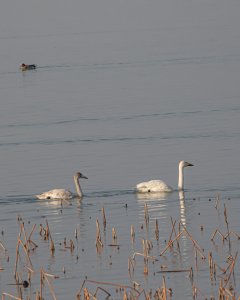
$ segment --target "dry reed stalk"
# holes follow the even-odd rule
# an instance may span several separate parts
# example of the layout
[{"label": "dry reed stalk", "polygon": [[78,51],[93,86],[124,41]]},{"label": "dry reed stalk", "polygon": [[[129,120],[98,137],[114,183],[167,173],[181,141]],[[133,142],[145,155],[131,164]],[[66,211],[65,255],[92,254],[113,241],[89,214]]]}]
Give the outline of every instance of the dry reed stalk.
[{"label": "dry reed stalk", "polygon": [[220,300],[224,299],[223,290],[223,288],[221,287],[219,287],[218,292],[218,299]]},{"label": "dry reed stalk", "polygon": [[216,280],[216,263],[214,263],[213,266],[213,275],[215,282]]},{"label": "dry reed stalk", "polygon": [[231,266],[229,265],[227,269],[221,267],[216,263],[214,263],[216,269],[216,266],[220,269],[223,274],[224,274],[228,271],[226,270]]},{"label": "dry reed stalk", "polygon": [[19,276],[17,271],[16,274],[16,275],[14,279],[15,279],[17,285],[18,283],[19,285]]},{"label": "dry reed stalk", "polygon": [[97,253],[100,253],[102,251],[103,245],[101,238],[100,228],[98,220],[96,220],[96,241],[95,246],[96,244]]},{"label": "dry reed stalk", "polygon": [[87,288],[84,288],[84,300],[90,300],[91,296],[90,297],[90,293],[89,293]]},{"label": "dry reed stalk", "polygon": [[149,253],[148,249],[147,240],[142,240],[143,247],[144,261],[144,270],[143,272],[146,276],[148,273],[148,258],[147,258]]},{"label": "dry reed stalk", "polygon": [[31,237],[36,227],[36,224],[34,224],[31,230],[29,235],[28,240],[31,240]]},{"label": "dry reed stalk", "polygon": [[191,273],[192,271],[192,269],[178,269],[176,270],[163,270],[155,272],[157,273],[178,273],[187,272]]},{"label": "dry reed stalk", "polygon": [[210,272],[210,276],[211,282],[213,280],[213,276],[214,266],[212,255],[212,254],[211,250],[208,255],[209,268]]},{"label": "dry reed stalk", "polygon": [[39,298],[42,300],[43,298],[43,293],[44,279],[43,269],[41,267],[40,274],[40,291]]},{"label": "dry reed stalk", "polygon": [[148,275],[148,260],[145,256],[144,259],[144,269],[143,273],[146,275]]},{"label": "dry reed stalk", "polygon": [[94,298],[98,299],[96,298],[98,290],[100,290],[107,294],[107,297],[106,298],[111,296],[111,294],[103,288],[101,287],[97,287],[96,292],[94,294]]},{"label": "dry reed stalk", "polygon": [[76,300],[81,300],[80,295],[76,295]]},{"label": "dry reed stalk", "polygon": [[148,241],[147,239],[146,244],[148,250],[148,254],[152,248],[153,250],[153,245],[151,241],[149,239]]},{"label": "dry reed stalk", "polygon": [[229,223],[228,225],[227,211],[226,205],[224,203],[224,216],[225,222],[228,228]]},{"label": "dry reed stalk", "polygon": [[224,206],[224,217],[227,229],[227,235],[229,238],[228,242],[229,240],[229,251],[231,249],[231,245],[230,234],[229,226],[227,214],[227,209],[225,203]]},{"label": "dry reed stalk", "polygon": [[135,290],[137,286],[138,288],[142,285],[135,281],[132,281],[133,287]]},{"label": "dry reed stalk", "polygon": [[[229,290],[225,288],[225,293],[229,295],[232,299],[235,299],[235,295]],[[227,296],[227,295],[226,294],[226,296]]]},{"label": "dry reed stalk", "polygon": [[106,219],[104,207],[102,209],[103,225],[104,231],[106,228]]},{"label": "dry reed stalk", "polygon": [[[146,297],[146,293],[144,289],[142,289],[137,296],[134,297],[135,300],[138,300],[143,293],[144,295],[146,300],[147,295]],[[140,286],[139,283],[138,286]]]},{"label": "dry reed stalk", "polygon": [[36,295],[35,300],[41,300],[40,297],[39,292],[40,291],[36,290]]},{"label": "dry reed stalk", "polygon": [[34,273],[34,270],[27,266],[25,266],[28,271],[28,280],[31,285],[31,274]]},{"label": "dry reed stalk", "polygon": [[76,295],[76,297],[80,299],[81,292],[83,287],[85,284],[86,280],[84,280],[79,290]]},{"label": "dry reed stalk", "polygon": [[85,279],[82,284],[80,289],[79,290],[76,295],[78,296],[79,295],[80,297],[83,288],[85,284],[85,283],[89,283],[101,285],[109,285],[115,287],[117,287],[121,289],[129,289],[133,291],[138,295],[140,295],[140,292],[134,288],[130,286],[118,284],[107,282],[102,282],[93,280]]},{"label": "dry reed stalk", "polygon": [[44,272],[44,276],[49,277],[55,279],[59,278],[60,277],[54,274],[48,273],[45,271]]},{"label": "dry reed stalk", "polygon": [[198,271],[198,262],[197,257],[198,259],[197,253],[198,255],[197,250],[198,249],[194,248],[195,250],[195,263],[196,271]]},{"label": "dry reed stalk", "polygon": [[112,238],[113,244],[117,242],[117,235],[116,230],[113,226],[112,231]]},{"label": "dry reed stalk", "polygon": [[135,241],[135,230],[133,225],[131,225],[131,240],[133,244]]},{"label": "dry reed stalk", "polygon": [[24,223],[22,222],[20,226],[20,237],[22,232],[23,232],[24,239],[25,243],[24,245],[27,251],[28,251],[28,241],[26,232]]},{"label": "dry reed stalk", "polygon": [[234,272],[234,268],[236,260],[238,253],[237,251],[235,255],[235,256],[230,265],[230,270],[229,274],[225,280],[225,283],[224,288],[225,288],[229,281],[231,276]]},{"label": "dry reed stalk", "polygon": [[46,233],[45,231],[46,240],[49,240],[49,237],[52,239],[50,231],[50,228],[47,220],[45,220],[46,224]]},{"label": "dry reed stalk", "polygon": [[[14,276],[16,280],[17,271],[19,256],[19,241],[20,240],[18,240],[16,248],[16,256],[15,265]],[[19,239],[19,235],[18,238]]]},{"label": "dry reed stalk", "polygon": [[75,247],[73,240],[70,240],[70,248],[71,252],[73,252]]},{"label": "dry reed stalk", "polygon": [[134,252],[132,259],[135,260],[135,257],[136,255],[143,256],[150,260],[157,261],[158,261],[157,257],[153,256],[149,256],[149,255],[146,256],[145,254],[137,252]]},{"label": "dry reed stalk", "polygon": [[18,214],[17,219],[18,222],[22,222],[23,219],[22,218],[20,214],[19,216]]},{"label": "dry reed stalk", "polygon": [[145,203],[144,208],[145,216],[145,220],[146,226],[147,228],[149,223],[149,219],[148,208],[147,203]]},{"label": "dry reed stalk", "polygon": [[162,279],[162,284],[163,296],[163,300],[167,300],[167,291],[165,277],[164,275]]},{"label": "dry reed stalk", "polygon": [[193,280],[193,268],[191,266],[190,270],[189,277],[192,282]]},{"label": "dry reed stalk", "polygon": [[217,233],[222,237],[222,242],[224,242],[225,238],[223,234],[217,229],[216,229],[213,234],[211,238],[211,241],[213,241]]},{"label": "dry reed stalk", "polygon": [[206,258],[204,254],[203,255],[203,251],[202,249],[199,245],[196,240],[195,241],[187,230],[186,228],[182,223],[181,221],[181,224],[183,228],[183,229],[186,233],[189,238],[192,242],[194,246],[198,251],[202,257],[202,259],[205,259]]},{"label": "dry reed stalk", "polygon": [[20,298],[9,293],[5,292],[3,292],[2,295],[2,300],[3,300],[7,299],[4,297],[10,297],[11,299],[22,300],[22,298]]},{"label": "dry reed stalk", "polygon": [[39,232],[40,236],[43,236],[44,229],[41,223],[39,226],[39,229],[40,227]]},{"label": "dry reed stalk", "polygon": [[133,273],[134,271],[134,264],[131,258],[129,256],[128,261],[128,270],[131,275],[131,269]]},{"label": "dry reed stalk", "polygon": [[34,242],[32,241],[31,237],[36,227],[36,224],[34,224],[31,230],[29,235],[28,240],[27,240],[30,245],[33,245],[34,248],[37,248],[39,246]]},{"label": "dry reed stalk", "polygon": [[174,240],[168,242],[168,244],[165,248],[160,254],[161,257],[167,250],[167,249],[171,247],[175,241],[179,239],[183,232],[184,231],[181,231]]},{"label": "dry reed stalk", "polygon": [[192,288],[192,293],[193,299],[196,299],[197,297],[197,289],[194,285]]},{"label": "dry reed stalk", "polygon": [[55,246],[53,241],[51,238],[50,245],[50,249],[52,256],[55,250]]},{"label": "dry reed stalk", "polygon": [[235,235],[239,240],[240,238],[240,237],[236,232],[232,231],[231,231],[224,237],[226,238],[232,234],[233,235]]},{"label": "dry reed stalk", "polygon": [[160,289],[158,289],[155,291],[154,298],[156,300],[160,300],[161,298],[161,293]]},{"label": "dry reed stalk", "polygon": [[[170,241],[173,233],[174,233],[176,239],[177,234],[175,228],[176,220],[173,222],[172,216],[171,218],[172,229],[171,234],[169,239]],[[178,239],[177,241],[177,246],[180,253],[180,247]]]},{"label": "dry reed stalk", "polygon": [[101,235],[100,232],[100,228],[99,223],[97,218],[96,223],[96,238],[99,239]]},{"label": "dry reed stalk", "polygon": [[25,246],[20,238],[19,237],[19,242],[22,246],[25,253],[26,253],[26,258],[27,256],[28,261],[32,268],[33,268],[33,266],[30,258],[29,253]]},{"label": "dry reed stalk", "polygon": [[229,269],[231,268],[233,260],[232,259],[229,263],[227,268],[226,269],[222,268],[217,264],[216,265],[221,271],[223,274],[226,274]]},{"label": "dry reed stalk", "polygon": [[45,276],[45,279],[48,284],[50,292],[54,300],[57,300],[53,287],[50,281],[49,281],[47,276]]},{"label": "dry reed stalk", "polygon": [[18,297],[21,299],[23,299],[22,291],[22,287],[20,286],[18,286],[18,293],[19,293]]},{"label": "dry reed stalk", "polygon": [[74,243],[72,239],[70,239],[69,246],[67,245],[66,238],[64,238],[64,248],[66,249],[70,249],[71,252],[73,252],[75,248],[75,247]]},{"label": "dry reed stalk", "polygon": [[0,240],[0,245],[2,249],[6,252],[7,251],[6,248]]},{"label": "dry reed stalk", "polygon": [[206,299],[207,299],[201,291],[196,285],[193,285],[193,299],[196,299],[197,297],[197,293],[199,292],[205,300]]},{"label": "dry reed stalk", "polygon": [[50,229],[48,223],[47,219],[46,222],[46,227],[44,231],[44,240],[48,240],[49,238]]},{"label": "dry reed stalk", "polygon": [[78,239],[78,232],[76,228],[75,231],[75,238]]},{"label": "dry reed stalk", "polygon": [[155,236],[157,241],[159,241],[159,233],[158,220],[156,220],[155,223]]},{"label": "dry reed stalk", "polygon": [[146,240],[142,240],[143,252],[143,253],[146,258],[148,255],[147,241]]},{"label": "dry reed stalk", "polygon": [[220,202],[220,198],[219,194],[217,194],[216,203],[215,204],[215,208],[218,210]]},{"label": "dry reed stalk", "polygon": [[28,238],[26,232],[24,223],[22,222],[20,225],[20,232],[19,236],[20,238],[22,233],[23,233],[24,239],[24,246],[28,252],[30,251],[29,246],[32,244],[34,248],[38,247],[36,243],[35,243],[31,240],[31,236],[36,226],[36,225],[35,223],[30,233]]},{"label": "dry reed stalk", "polygon": [[52,256],[55,250],[55,247],[52,236],[51,234],[49,225],[47,220],[45,220],[46,222],[46,228],[44,236],[44,240],[49,240],[50,237],[50,248],[51,254]]}]

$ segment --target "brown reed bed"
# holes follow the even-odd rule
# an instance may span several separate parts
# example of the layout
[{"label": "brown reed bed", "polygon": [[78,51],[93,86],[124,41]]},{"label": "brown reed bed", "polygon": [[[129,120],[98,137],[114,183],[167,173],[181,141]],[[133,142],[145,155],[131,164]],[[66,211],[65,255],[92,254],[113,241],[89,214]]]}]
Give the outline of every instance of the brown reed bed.
[{"label": "brown reed bed", "polygon": [[[225,204],[221,213],[220,197],[218,196],[214,207],[220,215],[222,214],[225,227],[223,231],[217,227],[209,239],[210,248],[206,255],[199,240],[194,237],[187,225],[181,221],[177,222],[171,216],[169,222],[169,233],[164,244],[161,240],[161,230],[157,219],[152,219],[148,209],[149,204],[144,204],[144,220],[140,230],[138,226],[131,225],[129,239],[132,247],[133,253],[126,258],[126,266],[129,278],[130,285],[118,283],[85,279],[75,295],[75,299],[87,300],[107,298],[133,300],[143,299],[148,300],[169,300],[177,294],[175,290],[166,286],[171,282],[170,276],[178,276],[177,274],[186,274],[183,278],[189,278],[192,289],[192,299],[225,300],[240,300],[235,293],[237,280],[236,275],[238,271],[238,251],[234,250],[233,238],[240,239],[239,234],[231,229],[231,223],[228,214],[228,210]],[[2,292],[2,299],[23,299],[22,288],[23,277],[27,275],[29,284],[31,284],[33,275],[40,274],[39,288],[34,289],[35,300],[44,300],[47,294],[53,299],[58,300],[52,282],[59,277],[48,272],[42,267],[37,270],[32,259],[32,254],[39,245],[34,240],[37,234],[43,242],[49,243],[49,252],[50,256],[55,253],[58,244],[54,242],[47,219],[45,225],[41,224],[36,234],[36,223],[30,228],[29,233],[21,216],[18,216],[19,231],[17,239],[14,269],[14,278],[18,287],[17,297],[14,293]],[[116,225],[110,219],[107,226],[105,209],[102,207],[102,221],[101,225],[104,232],[104,244],[102,240],[101,229],[97,218],[96,221],[96,231],[95,246],[98,254],[104,251],[104,245],[121,247],[118,241],[122,238]],[[173,268],[169,263],[168,257],[174,252],[175,257],[183,255],[182,238],[192,246],[190,257],[191,262],[182,268]],[[146,279],[158,273],[160,277],[161,287],[156,286],[149,291],[145,290],[137,278],[139,273],[143,274]],[[219,236],[222,242],[221,247],[228,248],[227,267],[222,262],[218,263],[216,258],[218,254],[216,250],[211,248],[212,244]],[[194,279],[204,270],[209,270],[209,286],[215,286],[215,295],[208,295],[200,282]],[[63,246],[66,253],[68,248],[72,254],[76,250],[79,236],[75,228],[74,239],[64,237]],[[109,265],[113,265],[114,257],[107,255],[110,259]],[[0,242],[0,248],[6,252],[6,247]],[[20,264],[24,260],[24,268],[20,269]],[[110,243],[105,242],[109,236]],[[61,270],[66,273],[65,266]]]}]

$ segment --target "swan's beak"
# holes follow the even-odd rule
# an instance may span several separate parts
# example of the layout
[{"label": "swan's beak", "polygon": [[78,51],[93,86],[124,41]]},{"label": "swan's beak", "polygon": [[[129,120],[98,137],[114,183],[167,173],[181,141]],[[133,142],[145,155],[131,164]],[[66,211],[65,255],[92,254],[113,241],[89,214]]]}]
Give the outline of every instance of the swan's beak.
[{"label": "swan's beak", "polygon": [[193,164],[189,163],[187,163],[187,166],[195,166]]},{"label": "swan's beak", "polygon": [[88,179],[88,177],[87,177],[82,174],[81,174],[80,178]]}]

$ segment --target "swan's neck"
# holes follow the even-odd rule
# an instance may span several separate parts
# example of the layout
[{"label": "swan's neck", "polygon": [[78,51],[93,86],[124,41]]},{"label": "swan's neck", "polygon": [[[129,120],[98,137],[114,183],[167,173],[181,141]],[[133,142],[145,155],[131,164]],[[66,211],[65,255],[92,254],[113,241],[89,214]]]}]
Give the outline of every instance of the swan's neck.
[{"label": "swan's neck", "polygon": [[75,177],[74,176],[75,187],[76,187],[77,194],[81,199],[83,195],[83,194],[79,181],[79,179]]},{"label": "swan's neck", "polygon": [[179,166],[179,174],[178,185],[178,189],[180,190],[184,190],[184,180],[183,167],[181,166]]}]

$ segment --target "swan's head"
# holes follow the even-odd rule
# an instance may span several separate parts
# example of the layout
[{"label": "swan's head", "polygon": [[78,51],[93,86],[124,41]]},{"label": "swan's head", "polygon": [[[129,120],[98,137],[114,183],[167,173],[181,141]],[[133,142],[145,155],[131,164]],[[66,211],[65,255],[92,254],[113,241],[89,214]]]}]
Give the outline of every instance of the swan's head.
[{"label": "swan's head", "polygon": [[74,176],[75,179],[84,178],[84,179],[88,179],[88,177],[84,176],[81,172],[77,172]]},{"label": "swan's head", "polygon": [[194,166],[194,165],[188,162],[182,160],[182,161],[179,162],[179,168],[184,168],[190,166]]}]

